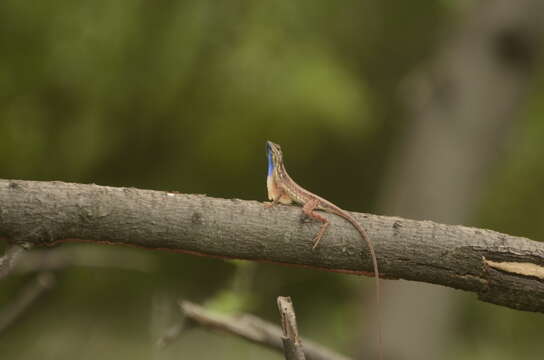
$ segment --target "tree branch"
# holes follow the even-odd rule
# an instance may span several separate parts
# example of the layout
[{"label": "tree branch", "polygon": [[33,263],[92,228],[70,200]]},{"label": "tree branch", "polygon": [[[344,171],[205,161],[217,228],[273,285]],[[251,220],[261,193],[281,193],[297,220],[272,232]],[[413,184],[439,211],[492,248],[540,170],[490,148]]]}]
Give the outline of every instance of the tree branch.
[{"label": "tree branch", "polygon": [[[138,246],[146,248],[176,251],[198,255],[263,261],[316,268],[331,271],[369,275],[372,267],[367,248],[353,228],[341,218],[330,215],[331,226],[318,249],[312,250],[312,241],[319,224],[308,223],[301,215],[300,207],[280,206],[270,209],[255,201],[231,200],[166,192],[57,182],[40,182],[0,179],[0,235],[16,243],[23,242],[48,245],[65,241],[87,241]],[[481,300],[522,310],[544,312],[544,244],[524,238],[511,236],[488,230],[391,217],[352,213],[366,228],[375,246],[383,276],[387,278],[399,278],[427,282],[475,292]]]}]

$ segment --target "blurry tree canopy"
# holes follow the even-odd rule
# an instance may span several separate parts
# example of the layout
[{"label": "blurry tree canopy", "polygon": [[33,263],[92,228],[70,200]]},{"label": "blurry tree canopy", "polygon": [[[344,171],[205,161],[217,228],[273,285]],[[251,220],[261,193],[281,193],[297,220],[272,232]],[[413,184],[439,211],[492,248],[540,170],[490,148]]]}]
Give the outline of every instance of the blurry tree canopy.
[{"label": "blurry tree canopy", "polygon": [[[454,26],[464,20],[478,2],[452,0],[396,2],[373,0],[335,2],[320,0],[265,2],[237,1],[222,3],[207,0],[159,1],[59,1],[53,2],[2,0],[0,10],[0,179],[50,180],[163,190],[228,198],[265,200],[265,139],[280,143],[288,154],[287,167],[300,184],[347,209],[363,212],[379,212],[381,197],[388,192],[388,168],[413,121],[398,99],[410,72],[424,67]],[[224,310],[242,309],[274,321],[277,315],[274,302],[276,295],[289,295],[295,300],[301,333],[335,349],[356,349],[361,326],[353,319],[369,318],[367,302],[363,308],[356,294],[362,288],[371,298],[372,286],[345,275],[261,264],[256,267],[238,262],[132,249],[112,249],[107,266],[89,266],[107,255],[94,255],[89,248],[66,245],[69,251],[83,252],[76,263],[56,269],[56,283],[24,317],[0,337],[2,357],[14,359],[131,358],[214,358],[278,358],[265,350],[195,331],[158,355],[151,351],[156,317],[151,309],[162,299],[186,298],[196,302],[208,302]],[[534,59],[526,101],[506,137],[506,142],[479,193],[473,195],[476,211],[464,224],[536,239],[543,239],[544,156],[541,58]],[[540,337],[543,321],[539,316],[482,304],[453,291],[459,309],[451,321],[443,358],[468,359],[540,358],[544,350]],[[22,272],[1,281],[0,308],[11,300],[35,274]],[[165,322],[176,321],[177,311],[164,306]],[[432,327],[432,318],[421,323]]]}]

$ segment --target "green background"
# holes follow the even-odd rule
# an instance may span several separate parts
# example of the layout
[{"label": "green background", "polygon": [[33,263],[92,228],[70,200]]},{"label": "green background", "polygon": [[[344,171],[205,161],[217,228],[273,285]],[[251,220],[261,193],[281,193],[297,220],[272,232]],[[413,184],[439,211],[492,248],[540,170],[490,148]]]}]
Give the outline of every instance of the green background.
[{"label": "green background", "polygon": [[[26,1],[4,0],[0,2],[0,175],[1,179],[54,180],[206,194],[216,197],[266,200],[265,140],[272,140],[283,146],[289,172],[300,184],[350,210],[376,212],[392,155],[411,123],[399,100],[399,87],[406,76],[432,56],[461,15],[461,5],[448,1],[284,1],[272,2],[232,1]],[[372,301],[373,282],[355,277],[266,264],[254,264],[124,248],[111,248],[113,258],[128,263],[127,268],[74,266],[57,273],[57,285],[16,324],[0,336],[0,352],[5,359],[59,359],[282,358],[277,354],[229,337],[194,329],[159,354],[152,345],[165,326],[179,320],[173,299],[183,298],[228,311],[242,310],[277,322],[276,295],[293,296],[301,333],[346,354],[355,354],[366,314],[361,302],[363,290],[366,304]],[[468,224],[539,240],[544,234],[542,198],[544,194],[543,137],[541,77],[536,77],[529,100],[480,198],[477,213]],[[491,359],[538,358],[542,353],[542,315],[520,312],[478,302],[474,296],[451,290],[457,304],[443,359]],[[0,287],[0,304],[8,303],[30,275],[17,275],[3,281]]]}]

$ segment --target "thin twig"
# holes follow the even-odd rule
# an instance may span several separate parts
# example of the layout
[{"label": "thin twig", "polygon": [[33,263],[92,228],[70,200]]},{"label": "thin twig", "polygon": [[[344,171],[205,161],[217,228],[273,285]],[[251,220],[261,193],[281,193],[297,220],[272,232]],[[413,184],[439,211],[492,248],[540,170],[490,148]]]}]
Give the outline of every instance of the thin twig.
[{"label": "thin twig", "polygon": [[[238,336],[246,340],[283,353],[282,332],[281,328],[250,314],[242,314],[235,317],[227,316],[211,312],[196,304],[186,301],[180,301],[181,309],[187,320],[184,326],[189,326],[189,322],[194,325],[196,324],[209,329],[218,330],[230,334]],[[316,343],[309,340],[303,339],[305,346],[305,351],[306,359],[311,360],[350,360],[350,358],[337,353]]]},{"label": "thin twig", "polygon": [[156,289],[152,297],[151,308],[150,335],[153,340],[159,339],[153,343],[151,360],[157,360],[163,358],[161,351],[171,339],[172,324],[178,326],[182,323],[180,320],[181,315],[179,309],[176,305],[176,301],[174,295],[164,289]]},{"label": "thin twig", "polygon": [[170,344],[177,340],[182,334],[186,330],[191,326],[187,326],[186,322],[182,321],[174,325],[167,329],[165,333],[157,340],[156,345],[159,349],[163,349]]},{"label": "thin twig", "polygon": [[22,290],[15,300],[14,300],[3,308],[0,314],[0,334],[4,332],[8,327],[14,324],[16,320],[20,318],[36,301],[40,297],[49,289],[52,288],[55,282],[55,276],[49,272],[43,272],[36,275]]},{"label": "thin twig", "polygon": [[304,352],[301,340],[299,336],[298,331],[295,314],[292,302],[290,297],[285,297],[279,296],[277,299],[278,308],[281,316],[283,333],[281,338],[284,350],[284,355],[286,360],[305,360]]},{"label": "thin twig", "polygon": [[0,279],[4,278],[10,273],[24,251],[24,247],[18,244],[9,245],[4,254],[0,259]]}]

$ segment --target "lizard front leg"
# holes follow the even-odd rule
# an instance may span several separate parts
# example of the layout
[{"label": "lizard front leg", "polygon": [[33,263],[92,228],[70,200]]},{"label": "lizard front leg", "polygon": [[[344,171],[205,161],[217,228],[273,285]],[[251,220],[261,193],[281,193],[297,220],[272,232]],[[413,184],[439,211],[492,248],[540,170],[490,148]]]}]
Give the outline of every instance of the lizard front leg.
[{"label": "lizard front leg", "polygon": [[278,204],[278,203],[285,204],[291,204],[292,200],[280,185],[279,187],[273,177],[269,176],[267,179],[267,185],[268,197],[271,202],[265,204],[265,207],[269,208]]},{"label": "lizard front leg", "polygon": [[270,208],[278,204],[290,204],[293,202],[291,198],[288,197],[286,193],[281,190],[274,194],[277,196],[272,197],[272,201],[268,202],[265,202],[264,206],[267,208]]},{"label": "lizard front leg", "polygon": [[306,202],[302,208],[303,213],[308,216],[321,222],[322,224],[319,231],[313,239],[314,243],[312,249],[315,249],[318,245],[319,242],[330,224],[330,221],[324,217],[318,214],[315,210],[319,203],[317,200],[310,200]]},{"label": "lizard front leg", "polygon": [[274,199],[274,200],[266,202],[264,202],[264,204],[265,208],[271,208],[279,203],[278,199]]}]

